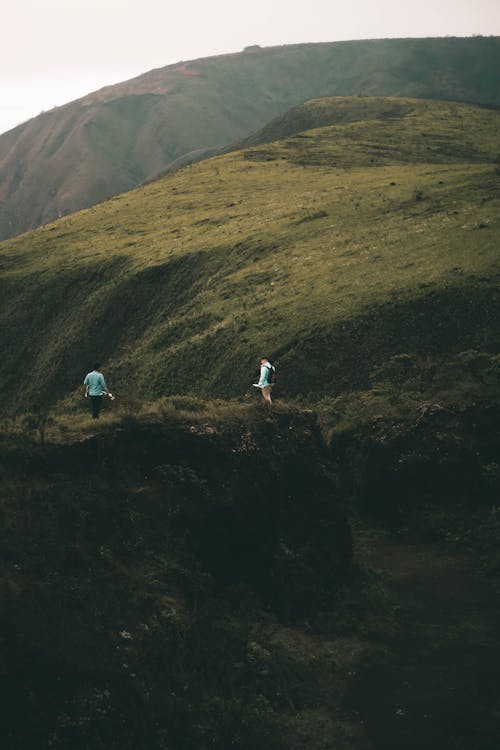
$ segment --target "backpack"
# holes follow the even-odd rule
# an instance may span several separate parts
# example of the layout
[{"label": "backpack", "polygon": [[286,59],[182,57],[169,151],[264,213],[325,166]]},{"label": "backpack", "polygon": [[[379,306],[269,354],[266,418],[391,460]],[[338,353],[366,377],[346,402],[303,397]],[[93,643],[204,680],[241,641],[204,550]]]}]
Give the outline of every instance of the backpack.
[{"label": "backpack", "polygon": [[271,363],[269,363],[265,365],[268,371],[267,375],[267,379],[269,384],[272,385],[276,384],[277,380],[276,369]]}]

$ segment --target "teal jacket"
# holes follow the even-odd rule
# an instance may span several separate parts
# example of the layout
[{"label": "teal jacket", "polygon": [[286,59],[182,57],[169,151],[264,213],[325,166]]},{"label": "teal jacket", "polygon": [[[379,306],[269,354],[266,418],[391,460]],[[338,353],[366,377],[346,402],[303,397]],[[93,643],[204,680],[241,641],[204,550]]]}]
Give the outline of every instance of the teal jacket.
[{"label": "teal jacket", "polygon": [[86,375],[84,382],[84,385],[88,386],[90,396],[101,396],[104,390],[107,394],[108,390],[103,374],[95,370]]},{"label": "teal jacket", "polygon": [[260,378],[258,384],[261,387],[272,387],[272,382],[270,382],[270,377],[272,372],[274,368],[268,361],[266,364],[262,364],[260,368]]}]

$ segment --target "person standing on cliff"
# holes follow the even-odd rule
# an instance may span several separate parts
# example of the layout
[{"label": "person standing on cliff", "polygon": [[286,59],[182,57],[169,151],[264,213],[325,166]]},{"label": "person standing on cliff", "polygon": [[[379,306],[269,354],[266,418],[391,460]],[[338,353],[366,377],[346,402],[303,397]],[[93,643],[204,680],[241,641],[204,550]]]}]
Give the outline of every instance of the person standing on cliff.
[{"label": "person standing on cliff", "polygon": [[253,385],[261,389],[263,397],[268,404],[272,404],[271,392],[275,379],[275,368],[269,361],[267,357],[263,357],[260,362],[260,377],[258,383]]},{"label": "person standing on cliff", "polygon": [[87,374],[84,381],[85,389],[85,396],[90,398],[91,403],[92,417],[94,419],[99,419],[99,415],[102,407],[102,396],[109,393],[104,377],[100,369],[100,364],[96,363],[92,371]]}]

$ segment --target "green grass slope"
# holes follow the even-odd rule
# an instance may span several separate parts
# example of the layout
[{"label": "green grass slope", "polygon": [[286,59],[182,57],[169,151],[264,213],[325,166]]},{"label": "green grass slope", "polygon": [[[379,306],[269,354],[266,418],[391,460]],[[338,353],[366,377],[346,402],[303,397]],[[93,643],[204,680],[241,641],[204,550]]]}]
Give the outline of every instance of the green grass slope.
[{"label": "green grass slope", "polygon": [[0,137],[0,238],[10,237],[139,185],[195,151],[225,146],[249,134],[280,113],[311,98],[336,95],[416,96],[500,105],[497,71],[500,66],[500,39],[492,38],[385,40],[296,45],[256,50],[192,61],[158,69],[130,81],[108,87],[69,104],[44,113]]},{"label": "green grass slope", "polygon": [[132,393],[146,400],[177,393],[222,397],[244,396],[255,376],[256,362],[263,353],[276,359],[280,370],[280,395],[336,399],[334,409],[347,394],[371,391],[376,404],[378,392],[396,399],[404,381],[423,397],[443,393],[459,398],[493,393],[498,356],[498,281],[500,112],[466,105],[426,101],[334,98],[304,106],[302,119],[321,109],[332,124],[201,162],[163,179],[1,245],[1,331],[5,349],[0,366],[0,392],[5,409],[26,409],[54,403],[75,393],[94,358],[102,359],[109,384],[123,399]]}]

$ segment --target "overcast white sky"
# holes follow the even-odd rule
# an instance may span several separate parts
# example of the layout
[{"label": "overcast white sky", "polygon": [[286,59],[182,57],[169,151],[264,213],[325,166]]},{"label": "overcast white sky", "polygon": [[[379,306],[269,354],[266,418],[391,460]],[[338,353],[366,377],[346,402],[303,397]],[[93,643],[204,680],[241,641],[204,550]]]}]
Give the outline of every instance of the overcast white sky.
[{"label": "overcast white sky", "polygon": [[500,35],[500,0],[290,0],[131,0],[2,0],[0,11],[0,133],[44,111],[68,102],[106,85],[120,82],[156,67],[209,55],[238,51],[250,44],[265,46],[292,43],[397,37]]}]

